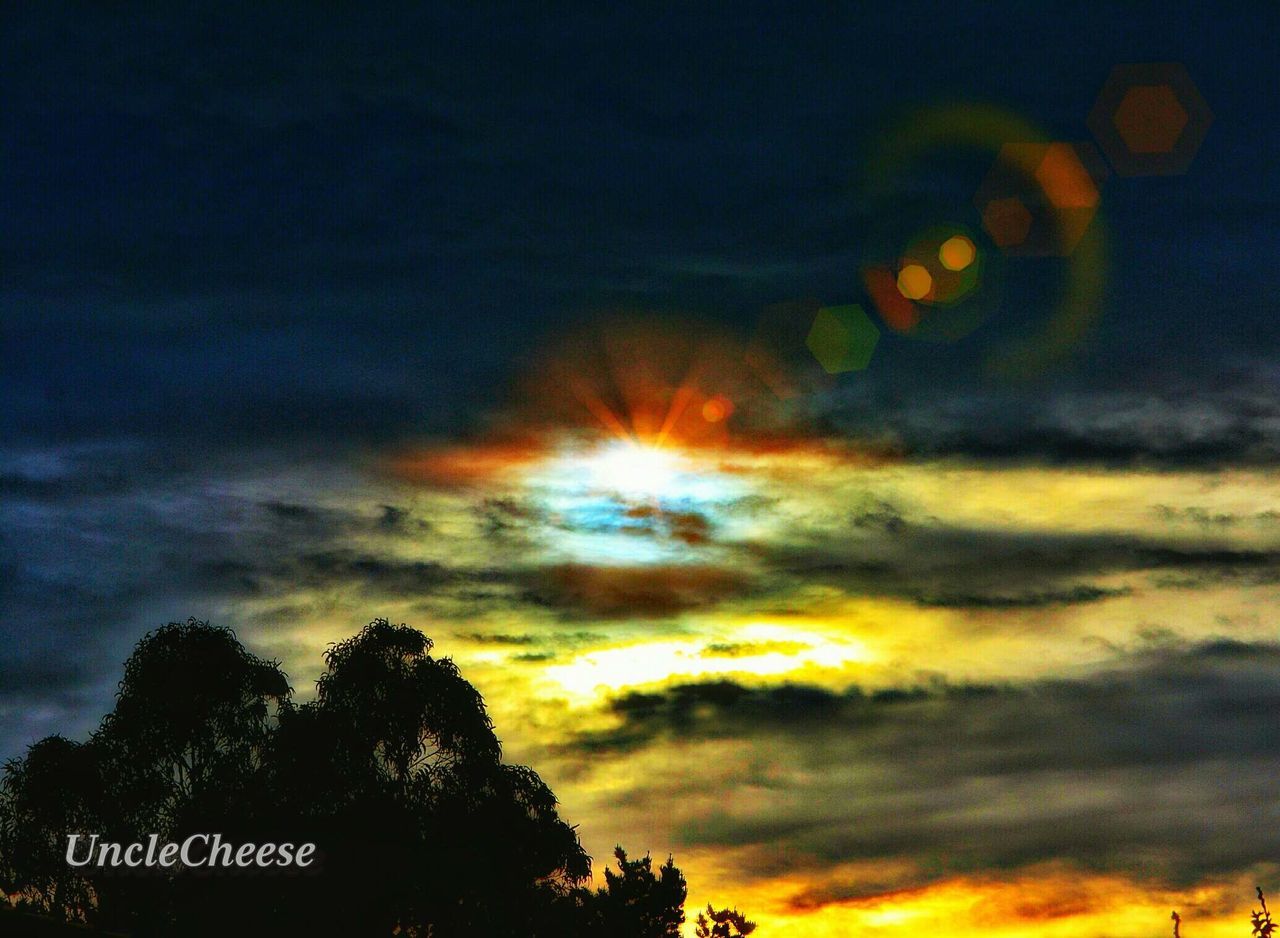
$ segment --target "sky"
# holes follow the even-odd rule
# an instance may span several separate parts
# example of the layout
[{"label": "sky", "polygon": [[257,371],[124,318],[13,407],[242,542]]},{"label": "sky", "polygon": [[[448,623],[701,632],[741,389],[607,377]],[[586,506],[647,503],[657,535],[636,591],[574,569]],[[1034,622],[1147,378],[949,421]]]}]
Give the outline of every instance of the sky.
[{"label": "sky", "polygon": [[[282,6],[186,3],[124,13],[65,3],[6,9],[0,34],[0,492],[0,758],[49,733],[86,735],[108,708],[127,652],[147,629],[192,615],[233,627],[252,651],[281,660],[300,698],[310,694],[324,648],[379,615],[423,629],[484,693],[509,758],[539,770],[600,867],[615,845],[675,858],[690,880],[690,906],[738,904],[771,935],[1135,936],[1159,933],[1175,906],[1196,936],[1240,935],[1254,885],[1278,882],[1280,637],[1272,612],[1280,587],[1280,332],[1276,318],[1280,130],[1269,43],[1278,14],[1248,5],[839,5],[526,9],[518,5]],[[1117,65],[1180,62],[1208,108],[1187,118],[1204,139],[1179,174],[1132,176],[1089,119]],[[1080,236],[1034,256],[1001,238],[978,195],[1016,170],[1025,149],[1066,159],[1033,223]],[[840,338],[813,325],[855,323],[866,367],[827,374]],[[913,258],[932,265],[935,292],[912,305],[895,275]],[[964,237],[975,256],[951,281],[937,266],[941,239]]]}]

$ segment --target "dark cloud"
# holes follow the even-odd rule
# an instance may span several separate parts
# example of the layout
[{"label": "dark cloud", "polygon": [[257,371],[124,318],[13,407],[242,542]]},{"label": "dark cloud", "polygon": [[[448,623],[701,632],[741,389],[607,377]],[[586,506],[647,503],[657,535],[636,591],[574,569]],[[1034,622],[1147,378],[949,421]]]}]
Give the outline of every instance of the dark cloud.
[{"label": "dark cloud", "polygon": [[984,608],[1028,608],[1096,602],[1124,594],[1127,588],[1101,586],[1081,579],[1139,571],[1172,572],[1191,578],[1235,577],[1265,582],[1280,572],[1280,551],[1230,547],[1209,540],[1191,541],[1125,534],[1071,533],[952,527],[938,522],[924,522],[881,510],[879,516],[895,518],[891,528],[860,526],[851,518],[847,528],[825,526],[813,530],[797,524],[789,531],[787,544],[757,547],[754,554],[774,572],[809,582],[826,582],[851,592],[901,596],[921,605]]},{"label": "dark cloud", "polygon": [[0,477],[0,493],[7,497],[37,499],[55,499],[65,497],[118,494],[129,488],[131,484],[127,475],[121,473],[93,476],[78,476],[74,478],[44,478],[15,473],[2,473]]},{"label": "dark cloud", "polygon": [[[0,450],[0,463],[11,477],[23,480],[0,501],[0,619],[6,638],[0,677],[0,757],[10,755],[40,734],[55,731],[70,732],[106,710],[123,662],[138,637],[159,623],[194,615],[207,619],[229,596],[263,596],[278,585],[271,580],[272,571],[289,566],[279,558],[302,551],[290,575],[304,569],[317,580],[343,574],[401,584],[432,571],[387,571],[363,563],[365,557],[326,554],[328,541],[373,528],[371,520],[352,513],[331,511],[299,500],[255,498],[253,475],[225,458],[175,454],[133,441]],[[275,624],[296,621],[284,608]],[[263,459],[255,471],[270,472],[271,460]]]},{"label": "dark cloud", "polygon": [[707,657],[722,657],[733,658],[773,653],[788,654],[794,654],[810,646],[801,642],[781,641],[765,641],[761,642],[739,642],[713,643],[703,647],[702,654]]},{"label": "dark cloud", "polygon": [[925,388],[905,398],[880,397],[874,388],[849,389],[829,398],[825,406],[826,421],[839,432],[895,441],[902,450],[914,456],[961,456],[977,460],[1073,464],[1127,465],[1136,463],[1175,467],[1204,467],[1225,464],[1272,464],[1280,455],[1280,401],[1274,394],[1270,362],[1258,361],[1220,380],[1219,386],[1180,387],[1178,373],[1152,374],[1143,390],[1060,387],[1029,394],[1017,389],[939,395]]},{"label": "dark cloud", "polygon": [[374,550],[361,551],[325,545],[322,549],[285,557],[258,549],[200,563],[187,575],[203,588],[231,596],[283,595],[298,590],[353,590],[370,597],[425,599],[435,596],[458,595],[476,603],[495,602],[508,605],[512,600],[511,591],[504,588],[521,575],[502,570],[455,567],[435,561],[408,560]]},{"label": "dark cloud", "polygon": [[306,520],[314,517],[315,513],[314,509],[302,505],[272,501],[261,503],[264,508],[279,518],[292,521]]},{"label": "dark cloud", "polygon": [[356,586],[394,596],[426,593],[450,581],[456,574],[443,564],[427,561],[397,561],[373,555],[338,549],[319,553],[307,554],[297,559],[296,575],[287,576],[287,581],[299,586],[320,585],[339,583]]},{"label": "dark cloud", "polygon": [[566,616],[603,619],[663,617],[694,609],[709,607],[742,595],[754,587],[749,578],[740,573],[717,566],[652,565],[648,566],[597,566],[581,564],[534,568],[521,575],[525,584],[525,599],[534,604],[551,608]]},{"label": "dark cloud", "polygon": [[622,514],[626,520],[621,526],[623,532],[670,538],[692,546],[703,544],[710,540],[712,529],[709,519],[702,513],[691,511],[664,511],[652,506],[631,506]]},{"label": "dark cloud", "polygon": [[30,660],[20,661],[11,659],[0,661],[0,700],[27,697],[32,691],[70,689],[79,687],[86,683],[86,671],[83,662],[49,658],[44,660]]},{"label": "dark cloud", "polygon": [[[256,506],[268,515],[258,535],[279,540],[282,550],[296,551],[310,544],[334,542],[344,538],[395,530],[386,524],[386,511],[378,518],[348,510],[306,503],[265,500]],[[241,522],[247,531],[252,531],[254,527],[253,518],[244,518]],[[401,518],[398,526],[404,526],[407,522]]]},{"label": "dark cloud", "polygon": [[518,646],[535,644],[540,640],[537,636],[526,634],[487,633],[477,632],[454,632],[454,637],[465,641],[482,644],[488,644]]},{"label": "dark cloud", "polygon": [[[611,704],[618,728],[580,736],[569,752],[591,761],[679,740],[687,757],[696,757],[695,741],[733,741],[735,771],[663,779],[653,790],[633,793],[649,811],[716,793],[715,804],[733,805],[738,787],[762,786],[771,795],[759,809],[721,808],[679,815],[680,835],[688,844],[743,848],[757,874],[778,872],[777,863],[818,870],[846,861],[908,860],[914,870],[897,888],[950,872],[1011,867],[1052,860],[1182,882],[1271,861],[1280,847],[1280,834],[1272,822],[1280,804],[1273,780],[1280,769],[1280,646],[1223,641],[1150,647],[1091,677],[1001,686],[920,685],[880,694],[796,686],[753,688],[722,682],[625,695]],[[882,890],[887,883],[849,882],[822,902]]]},{"label": "dark cloud", "polygon": [[1242,524],[1255,524],[1261,526],[1273,525],[1280,520],[1280,512],[1270,509],[1249,513],[1239,513],[1214,511],[1198,506],[1175,507],[1161,504],[1152,507],[1153,514],[1162,520],[1191,522],[1203,528],[1230,527]]},{"label": "dark cloud", "polygon": [[1064,589],[1041,592],[1001,595],[966,593],[938,594],[917,597],[916,602],[923,606],[932,607],[991,609],[1030,608],[1087,603],[1129,594],[1130,590],[1123,588],[1107,588],[1080,585]]},{"label": "dark cloud", "polygon": [[[383,511],[378,523],[382,528],[390,530],[403,529],[411,518],[410,510],[400,507],[386,504],[378,506]],[[419,519],[421,527],[428,527],[425,522]]]}]

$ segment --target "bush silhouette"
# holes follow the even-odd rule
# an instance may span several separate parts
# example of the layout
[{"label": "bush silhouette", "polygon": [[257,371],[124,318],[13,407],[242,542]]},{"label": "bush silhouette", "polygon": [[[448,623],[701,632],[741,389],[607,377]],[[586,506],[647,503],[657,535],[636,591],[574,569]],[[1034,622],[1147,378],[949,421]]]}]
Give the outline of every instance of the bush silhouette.
[{"label": "bush silhouette", "polygon": [[[380,619],[328,650],[314,701],[298,705],[278,664],[249,654],[231,631],[194,620],[164,626],[142,638],[126,664],[114,710],[85,744],[49,736],[6,765],[0,787],[0,887],[23,908],[136,936],[259,934],[462,936],[673,938],[684,920],[685,881],[671,860],[654,872],[649,856],[633,861],[618,847],[618,872],[606,871],[604,888],[589,890],[591,865],[574,829],[558,815],[556,797],[532,768],[502,763],[500,745],[481,696],[448,658],[432,658],[432,641],[415,630]],[[222,875],[209,870],[157,871],[135,875],[65,863],[68,833],[97,833],[105,840],[133,844],[155,833],[163,844],[214,831],[230,843],[316,842],[318,861],[308,873]]]}]

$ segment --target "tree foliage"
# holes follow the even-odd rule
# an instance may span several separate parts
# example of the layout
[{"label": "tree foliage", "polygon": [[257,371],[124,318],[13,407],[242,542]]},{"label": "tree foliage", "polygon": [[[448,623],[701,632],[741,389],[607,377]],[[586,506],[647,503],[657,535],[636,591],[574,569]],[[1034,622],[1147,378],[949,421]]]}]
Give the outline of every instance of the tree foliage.
[{"label": "tree foliage", "polygon": [[744,938],[754,932],[758,927],[735,908],[716,910],[708,903],[705,913],[699,912],[696,922],[695,931],[696,938]]},{"label": "tree foliage", "polygon": [[680,925],[685,921],[683,906],[688,891],[685,880],[671,857],[656,871],[648,854],[638,860],[630,860],[622,846],[616,846],[614,854],[619,870],[605,869],[605,885],[584,901],[592,934],[617,938],[680,938]]},{"label": "tree foliage", "polygon": [[[685,880],[671,859],[655,870],[649,856],[631,861],[619,846],[602,888],[590,890],[591,864],[574,829],[560,817],[555,796],[532,768],[502,763],[500,744],[481,696],[448,658],[434,658],[429,637],[379,618],[353,637],[329,648],[314,700],[298,705],[278,664],[247,653],[232,631],[194,620],[164,626],[142,638],[126,664],[113,711],[85,744],[50,736],[5,765],[0,785],[0,887],[29,909],[134,935],[276,933],[431,936],[676,938],[684,918]],[[312,875],[192,875],[192,871],[125,876],[65,863],[66,834],[95,832],[111,842],[180,841],[190,834],[219,832],[227,842],[316,842],[320,861]]]}]

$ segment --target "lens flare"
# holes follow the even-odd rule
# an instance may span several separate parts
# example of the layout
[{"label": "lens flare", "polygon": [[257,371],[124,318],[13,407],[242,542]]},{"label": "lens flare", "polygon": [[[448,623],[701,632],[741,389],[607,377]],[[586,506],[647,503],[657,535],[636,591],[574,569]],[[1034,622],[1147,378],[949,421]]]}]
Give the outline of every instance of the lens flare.
[{"label": "lens flare", "polygon": [[960,271],[972,264],[976,257],[976,247],[970,239],[962,235],[956,235],[947,239],[940,247],[938,253],[939,260],[943,267],[950,271]]},{"label": "lens flare", "polygon": [[1071,256],[1097,213],[1100,199],[1099,186],[1108,174],[1100,154],[1090,143],[1046,142],[1005,143],[973,199],[981,214],[984,228],[1003,252],[1020,256]]},{"label": "lens flare", "polygon": [[924,266],[917,264],[908,264],[900,270],[897,281],[898,290],[905,297],[912,300],[919,300],[927,297],[933,287],[932,276]]},{"label": "lens flare", "polygon": [[[1041,326],[995,342],[985,356],[988,372],[1008,378],[1028,379],[1066,360],[1101,314],[1101,299],[1105,278],[1106,240],[1096,190],[1107,171],[1091,146],[1075,143],[1049,150],[1053,141],[1045,131],[1019,115],[991,105],[967,104],[930,107],[906,113],[880,137],[867,162],[863,193],[875,219],[882,219],[867,239],[860,265],[867,294],[881,319],[894,330],[915,338],[954,341],[972,332],[1000,307],[1006,278],[1014,275],[1010,257],[1034,255],[1069,258],[1061,271],[1060,295]],[[1212,118],[1180,66],[1127,66],[1113,74],[1088,123],[1112,162],[1127,158],[1128,174],[1184,170]],[[937,253],[940,241],[927,259],[902,250],[914,227],[939,223],[919,198],[921,182],[943,169],[963,178],[968,171],[963,153],[988,152],[997,157],[995,171],[979,187],[972,203],[991,242],[961,271],[948,270]],[[1114,115],[1131,85],[1171,86],[1188,117],[1174,154],[1132,154],[1115,126]],[[926,267],[933,279],[930,295],[914,301],[898,290],[897,273],[911,262]],[[1010,158],[1024,153],[1041,157],[1032,165]],[[945,205],[945,214],[960,222],[955,205]]]},{"label": "lens flare", "polygon": [[725,397],[718,395],[707,400],[702,407],[702,415],[705,420],[711,423],[717,423],[727,419],[733,413],[733,404]]},{"label": "lens flare", "polygon": [[1177,175],[1188,170],[1213,121],[1213,114],[1184,66],[1178,63],[1135,63],[1116,66],[1107,80],[1086,122],[1117,173],[1122,176]]},{"label": "lens flare", "polygon": [[808,346],[814,357],[828,374],[837,374],[865,369],[869,364],[879,339],[879,330],[859,304],[822,308],[816,317],[807,339]]}]

